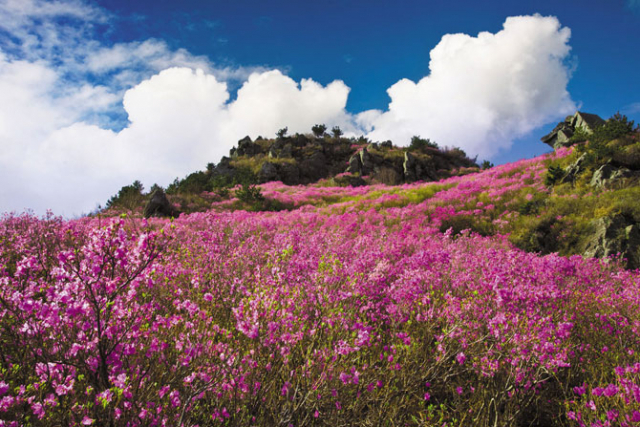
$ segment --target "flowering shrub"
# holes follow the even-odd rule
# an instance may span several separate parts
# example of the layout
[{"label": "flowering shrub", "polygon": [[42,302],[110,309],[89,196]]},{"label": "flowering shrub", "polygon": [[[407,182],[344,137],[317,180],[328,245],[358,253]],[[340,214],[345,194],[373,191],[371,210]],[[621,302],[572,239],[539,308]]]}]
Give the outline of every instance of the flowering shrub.
[{"label": "flowering shrub", "polygon": [[[633,425],[639,421],[640,282],[638,273],[622,270],[617,264],[553,254],[544,257],[515,249],[501,233],[518,214],[508,207],[534,201],[543,189],[544,168],[536,158],[435,184],[413,184],[399,187],[345,188],[287,187],[276,184],[261,186],[266,198],[280,197],[300,209],[278,212],[215,211],[185,215],[173,221],[159,219],[87,218],[68,222],[58,218],[5,215],[0,222],[0,426],[94,425],[98,426],[321,425],[504,425]],[[488,238],[468,231],[439,231],[455,216],[490,223],[497,235]]]}]

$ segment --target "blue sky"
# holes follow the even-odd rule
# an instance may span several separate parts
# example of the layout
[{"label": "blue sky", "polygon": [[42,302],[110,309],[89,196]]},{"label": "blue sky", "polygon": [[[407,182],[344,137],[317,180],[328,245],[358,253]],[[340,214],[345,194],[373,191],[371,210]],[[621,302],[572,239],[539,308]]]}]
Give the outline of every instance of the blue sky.
[{"label": "blue sky", "polygon": [[637,42],[640,37],[640,2],[619,0],[555,1],[390,1],[331,1],[321,2],[263,1],[143,1],[99,0],[98,4],[117,14],[121,22],[109,38],[113,41],[128,41],[153,37],[166,40],[172,48],[187,48],[192,54],[209,56],[214,62],[241,65],[256,65],[285,70],[296,80],[310,77],[324,85],[339,78],[351,88],[347,108],[353,112],[386,107],[389,101],[385,89],[402,78],[417,80],[428,74],[429,52],[445,33],[461,33],[475,35],[482,31],[497,32],[507,16],[539,14],[557,16],[562,25],[571,29],[572,59],[576,68],[569,85],[572,97],[594,112],[609,114],[637,102],[640,84],[637,74],[640,58]]},{"label": "blue sky", "polygon": [[538,139],[575,108],[609,117],[618,110],[640,122],[640,55],[636,44],[640,36],[640,4],[637,0],[591,1],[327,1],[323,2],[245,1],[0,0],[0,88],[6,95],[0,102],[0,178],[13,184],[0,191],[0,211],[53,208],[56,213],[72,215],[91,210],[121,186],[141,178],[147,187],[156,182],[165,185],[177,177],[216,161],[243,135],[269,134],[285,125],[301,132],[317,121],[340,125],[348,132],[406,144],[413,133],[432,138],[444,145],[459,145],[470,153],[500,164],[549,151]]}]

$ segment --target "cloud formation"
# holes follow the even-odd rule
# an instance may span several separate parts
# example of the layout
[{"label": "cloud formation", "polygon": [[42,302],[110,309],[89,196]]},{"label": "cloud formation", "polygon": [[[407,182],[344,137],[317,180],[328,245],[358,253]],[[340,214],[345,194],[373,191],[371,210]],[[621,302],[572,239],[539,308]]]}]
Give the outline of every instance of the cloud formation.
[{"label": "cloud formation", "polygon": [[463,34],[446,34],[430,54],[430,74],[417,82],[404,79],[387,89],[391,102],[387,111],[376,116],[371,113],[364,121],[373,129],[368,136],[374,139],[388,139],[406,144],[414,134],[433,139],[441,145],[458,146],[475,155],[490,157],[500,150],[509,148],[513,140],[550,121],[559,116],[575,111],[575,106],[566,89],[570,71],[564,62],[569,53],[570,29],[561,27],[556,17],[535,16],[508,17],[502,30],[495,34],[484,32],[475,37]]},{"label": "cloud formation", "polygon": [[[297,82],[279,71],[252,67],[218,67],[205,57],[193,56],[185,49],[171,50],[164,41],[153,39],[111,45],[97,36],[96,27],[109,26],[112,17],[103,10],[76,0],[0,0],[0,121],[0,181],[10,184],[0,187],[0,211],[32,209],[41,214],[48,208],[68,216],[89,212],[123,186],[138,178],[148,187],[154,183],[164,185],[221,158],[241,137],[273,136],[278,129],[288,126],[290,132],[308,132],[315,123],[340,126],[349,135],[365,134],[376,140],[392,139],[396,144],[407,144],[412,135],[428,137],[443,145],[459,146],[473,155],[488,156],[508,147],[513,139],[576,108],[565,89],[571,72],[563,63],[569,52],[569,30],[561,27],[556,18],[536,16],[509,18],[498,34],[482,33],[475,37],[462,34],[446,35],[431,53],[430,74],[417,82],[402,80],[387,90],[392,100],[386,111],[370,110],[355,115],[345,110],[350,88],[339,79],[324,86],[308,78]],[[230,85],[241,86],[232,100]]]}]

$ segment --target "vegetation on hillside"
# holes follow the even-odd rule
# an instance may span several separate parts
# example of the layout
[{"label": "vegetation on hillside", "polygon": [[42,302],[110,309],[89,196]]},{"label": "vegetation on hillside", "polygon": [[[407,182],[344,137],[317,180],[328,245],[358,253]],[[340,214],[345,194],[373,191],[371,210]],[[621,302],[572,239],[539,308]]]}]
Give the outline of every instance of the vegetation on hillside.
[{"label": "vegetation on hillside", "polygon": [[[288,186],[276,181],[257,185],[249,174],[246,181],[223,181],[211,188],[213,167],[177,182],[168,191],[173,198],[200,192],[198,200],[208,200],[208,210],[168,219],[101,215],[69,221],[60,218],[5,215],[0,220],[0,426],[262,426],[398,425],[452,427],[633,426],[640,423],[640,270],[625,270],[620,261],[558,255],[579,253],[597,218],[620,216],[640,223],[639,190],[634,174],[640,167],[629,154],[640,142],[638,130],[621,116],[612,119],[581,146],[510,164],[464,171],[437,182],[417,182],[400,185],[334,186],[340,175],[306,186]],[[139,182],[124,188],[109,202],[114,215],[116,205],[146,197]],[[603,167],[632,171],[612,178],[593,181]],[[426,157],[436,148],[417,141]],[[393,149],[383,144],[374,149],[397,156]],[[288,207],[280,212],[264,212],[268,205]]]},{"label": "vegetation on hillside", "polygon": [[[345,159],[365,149],[373,156],[381,159],[384,164],[402,165],[406,151],[411,153],[417,161],[428,163],[434,167],[449,167],[454,164],[465,165],[454,170],[441,169],[436,172],[443,177],[467,174],[478,170],[474,159],[469,159],[464,151],[458,148],[439,148],[435,142],[415,136],[408,147],[400,148],[393,146],[391,142],[373,143],[364,137],[343,138],[343,133],[337,125],[327,134],[327,125],[312,126],[313,136],[296,134],[288,137],[288,128],[279,129],[275,139],[266,139],[259,137],[254,144],[261,152],[237,155],[236,148],[232,149],[233,157],[222,161],[218,164],[208,163],[205,170],[191,173],[182,179],[177,178],[165,189],[169,199],[179,211],[186,213],[205,211],[218,202],[226,200],[228,209],[243,209],[257,211],[291,209],[290,205],[274,203],[261,197],[259,184],[264,181],[260,175],[265,165],[305,167],[292,157],[271,156],[270,149],[279,144],[304,141],[300,150],[302,158],[309,158],[320,152],[323,144],[346,147]],[[109,215],[123,212],[140,213],[156,186],[147,193],[143,192],[142,184],[137,180],[133,184],[124,186],[107,202],[105,213]],[[339,170],[327,176],[317,181],[317,185],[349,186],[354,185],[376,184],[387,179],[393,182],[395,173],[384,166],[375,176],[364,176],[360,173],[344,173],[346,166],[340,162]],[[490,163],[485,161],[483,168],[489,167]]]}]

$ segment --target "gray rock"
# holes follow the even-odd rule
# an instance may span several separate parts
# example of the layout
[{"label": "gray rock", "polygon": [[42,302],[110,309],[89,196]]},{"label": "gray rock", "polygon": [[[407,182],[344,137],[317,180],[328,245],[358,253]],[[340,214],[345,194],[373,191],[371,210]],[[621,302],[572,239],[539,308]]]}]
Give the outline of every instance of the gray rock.
[{"label": "gray rock", "polygon": [[612,186],[615,182],[621,179],[626,178],[633,176],[633,172],[625,167],[618,168],[609,163],[602,166],[594,172],[590,185],[597,188],[604,188]]},{"label": "gray rock", "polygon": [[580,129],[588,133],[592,133],[595,128],[605,123],[603,119],[596,115],[577,111],[573,116],[568,116],[564,121],[559,123],[550,133],[541,138],[542,142],[546,143],[556,150],[559,148],[572,145],[570,138],[572,137],[576,130]]},{"label": "gray rock", "polygon": [[279,165],[278,170],[278,174],[280,177],[282,182],[287,185],[295,185],[299,184],[300,180],[300,172],[298,168],[295,164],[288,163],[284,163]]},{"label": "gray rock", "polygon": [[291,158],[293,155],[293,148],[291,144],[285,144],[279,152],[278,155],[279,158]]},{"label": "gray rock", "polygon": [[586,160],[586,154],[581,155],[574,163],[568,166],[565,172],[565,176],[561,180],[562,183],[572,183],[576,181],[577,176],[583,172],[584,164]]},{"label": "gray rock", "polygon": [[382,167],[376,167],[374,171],[373,178],[378,181],[386,185],[398,185],[402,183],[403,179],[401,174],[393,168],[384,166]]},{"label": "gray rock", "polygon": [[365,148],[360,151],[360,161],[362,165],[362,172],[361,170],[362,175],[367,175],[372,172],[374,167],[374,163],[373,159],[371,155],[366,148]]},{"label": "gray rock", "polygon": [[268,152],[268,157],[273,159],[278,158],[291,158],[293,154],[293,149],[291,143],[287,143],[283,140],[276,140],[274,144],[271,145]]},{"label": "gray rock", "polygon": [[164,191],[160,187],[159,189],[154,190],[149,200],[144,209],[143,215],[147,218],[154,216],[163,217],[161,216],[170,217],[174,217],[179,215],[179,212],[173,206],[169,201]]},{"label": "gray rock", "polygon": [[571,121],[571,125],[576,129],[582,129],[588,133],[592,133],[597,127],[602,125],[606,122],[597,115],[578,111],[574,115]]},{"label": "gray rock", "polygon": [[266,182],[279,180],[278,170],[275,164],[267,161],[263,163],[260,170],[258,174],[258,179],[262,182]]},{"label": "gray rock", "polygon": [[327,159],[321,151],[316,151],[301,162],[299,168],[302,183],[314,182],[326,176],[328,164],[327,163]]},{"label": "gray rock", "polygon": [[610,217],[599,218],[592,223],[595,231],[587,243],[586,248],[583,254],[587,257],[603,258],[618,254],[621,254],[626,260],[626,267],[634,269],[640,267],[640,229],[633,219],[623,215],[617,215]]},{"label": "gray rock", "polygon": [[417,159],[409,152],[405,152],[404,155],[403,170],[405,182],[412,182],[417,180],[418,178],[416,171]]},{"label": "gray rock", "polygon": [[542,142],[543,142],[549,145],[555,150],[562,147],[570,145],[570,139],[574,133],[574,129],[572,125],[565,120],[564,122],[560,122],[550,133],[541,138]]},{"label": "gray rock", "polygon": [[359,154],[354,154],[349,158],[348,165],[346,172],[354,174],[360,174],[362,171],[362,163],[361,163]]},{"label": "gray rock", "polygon": [[249,136],[246,137],[238,141],[238,146],[236,152],[238,156],[247,155],[252,156],[260,152],[260,147],[256,144],[254,144]]},{"label": "gray rock", "polygon": [[235,171],[234,169],[230,164],[231,159],[229,157],[223,156],[218,164],[215,168],[213,172],[214,174],[218,175],[229,176],[233,175]]}]

